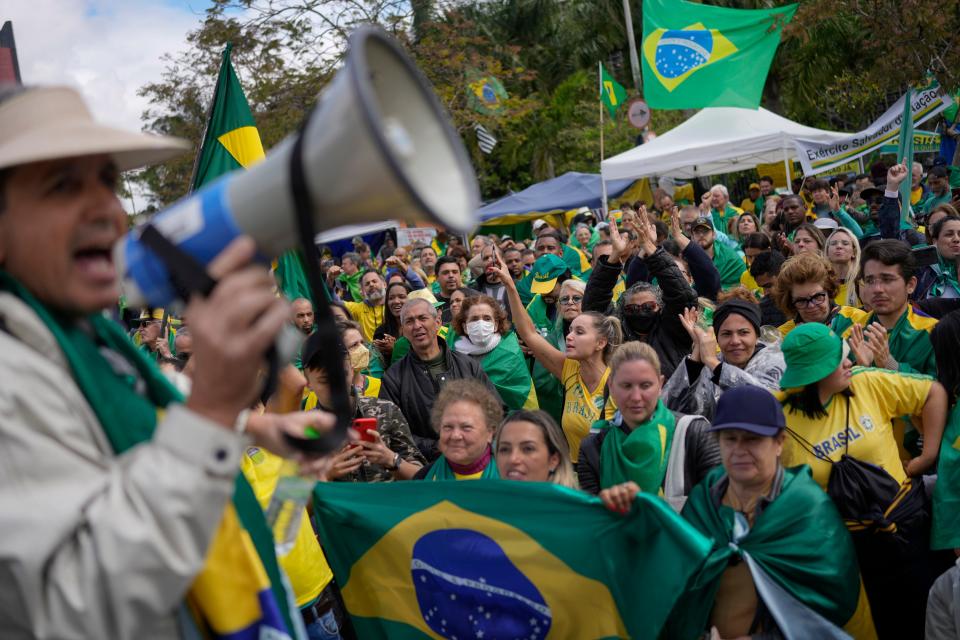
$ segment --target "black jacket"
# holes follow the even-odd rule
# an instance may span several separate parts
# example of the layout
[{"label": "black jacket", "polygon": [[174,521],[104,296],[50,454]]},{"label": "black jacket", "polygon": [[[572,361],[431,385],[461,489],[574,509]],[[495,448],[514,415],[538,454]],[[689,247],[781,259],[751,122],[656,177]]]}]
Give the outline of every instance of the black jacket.
[{"label": "black jacket", "polygon": [[[719,447],[715,437],[707,431],[711,424],[703,417],[692,421],[687,429],[685,438],[684,483],[683,491],[686,496],[713,468],[721,463]],[[609,431],[605,429],[587,437],[582,441],[577,466],[579,485],[582,490],[595,495],[601,491],[600,455],[603,441]],[[678,422],[683,414],[673,413]],[[619,428],[627,432],[627,427],[622,424]]]},{"label": "black jacket", "polygon": [[436,448],[437,434],[432,425],[430,416],[434,401],[442,386],[447,380],[462,379],[475,379],[487,387],[499,401],[499,395],[477,360],[469,356],[449,350],[445,340],[437,339],[446,359],[447,373],[435,382],[426,364],[412,351],[390,367],[383,376],[379,397],[390,401],[398,406],[409,424],[414,441],[429,462],[440,455]]},{"label": "black jacket", "polygon": [[[691,276],[693,280],[693,285],[698,295],[715,301],[721,289],[721,278],[719,272],[709,255],[695,242],[691,241],[681,253],[682,258],[686,261]],[[626,284],[627,288],[640,281],[650,281],[649,273],[644,260],[634,259],[627,266]]]},{"label": "black jacket", "polygon": [[[671,376],[677,365],[692,349],[692,341],[678,318],[685,308],[697,306],[697,294],[684,278],[673,259],[660,247],[653,254],[642,259],[651,279],[656,277],[663,296],[663,307],[658,322],[643,339],[654,348],[660,360],[662,374],[667,378]],[[582,303],[582,311],[595,311],[608,315],[614,315],[621,320],[625,341],[642,339],[631,330],[624,320],[622,310],[623,296],[618,304],[611,304],[613,290],[619,277],[622,266],[608,264],[606,256],[601,256],[588,281]]]}]

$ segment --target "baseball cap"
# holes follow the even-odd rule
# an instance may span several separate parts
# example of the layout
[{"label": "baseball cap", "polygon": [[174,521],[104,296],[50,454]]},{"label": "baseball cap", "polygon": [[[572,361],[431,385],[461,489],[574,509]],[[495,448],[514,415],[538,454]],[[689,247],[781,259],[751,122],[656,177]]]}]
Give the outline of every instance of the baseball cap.
[{"label": "baseball cap", "polygon": [[802,324],[791,331],[786,337],[781,347],[786,365],[780,384],[781,389],[797,388],[824,379],[832,373],[849,352],[849,347],[829,326],[819,323],[811,322]]},{"label": "baseball cap", "polygon": [[96,123],[79,93],[69,87],[27,87],[0,102],[0,169],[36,162],[70,157],[103,154],[111,155],[119,170],[126,170],[160,162],[179,155],[191,147],[187,141],[176,138],[129,132]]},{"label": "baseball cap", "polygon": [[733,429],[743,430],[767,437],[775,436],[785,428],[786,424],[782,406],[768,390],[753,385],[742,385],[727,390],[719,398],[712,426],[707,430],[712,432]]},{"label": "baseball cap", "polygon": [[822,218],[817,218],[813,223],[816,228],[823,230],[833,230],[838,228],[839,226],[838,222],[834,218],[824,217]]},{"label": "baseball cap", "polygon": [[443,302],[438,301],[432,291],[428,288],[424,288],[416,290],[410,292],[407,297],[407,301],[419,299],[425,300],[436,308],[443,306]]},{"label": "baseball cap", "polygon": [[531,285],[531,291],[535,294],[544,294],[549,293],[555,288],[558,277],[566,272],[568,268],[561,258],[553,254],[545,254],[536,260],[532,268],[533,278]]},{"label": "baseball cap", "polygon": [[138,321],[142,323],[153,320],[160,321],[164,318],[164,308],[155,308],[153,309],[143,309],[138,317]]},{"label": "baseball cap", "polygon": [[537,219],[532,222],[532,227],[534,231],[539,231],[540,229],[548,224],[545,220],[541,219]]},{"label": "baseball cap", "polygon": [[700,227],[706,227],[712,230],[714,228],[713,223],[711,218],[703,216],[699,216],[701,217],[696,218],[690,228],[693,229]]},{"label": "baseball cap", "polygon": [[751,183],[748,188],[748,190],[752,190],[755,189],[760,190],[760,185],[757,183]]}]

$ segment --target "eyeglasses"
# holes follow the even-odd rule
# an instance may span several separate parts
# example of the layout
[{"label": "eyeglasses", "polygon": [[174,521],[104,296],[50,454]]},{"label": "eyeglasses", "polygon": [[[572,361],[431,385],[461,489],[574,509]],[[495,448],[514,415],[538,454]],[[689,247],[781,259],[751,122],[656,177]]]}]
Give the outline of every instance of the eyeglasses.
[{"label": "eyeglasses", "polygon": [[881,276],[872,276],[864,277],[862,281],[864,285],[869,286],[867,287],[881,286],[885,288],[901,280],[902,278],[890,275],[885,275]]},{"label": "eyeglasses", "polygon": [[646,302],[642,304],[628,304],[624,305],[623,310],[626,314],[651,313],[655,312],[659,309],[657,303],[653,302]]},{"label": "eyeglasses", "polygon": [[564,305],[571,304],[579,304],[582,302],[583,296],[577,295],[572,295],[568,296],[564,296],[559,298],[559,302]]},{"label": "eyeglasses", "polygon": [[818,306],[822,304],[827,300],[828,296],[827,292],[821,291],[809,297],[804,297],[794,298],[793,302],[795,307],[798,309],[802,309],[814,306]]}]

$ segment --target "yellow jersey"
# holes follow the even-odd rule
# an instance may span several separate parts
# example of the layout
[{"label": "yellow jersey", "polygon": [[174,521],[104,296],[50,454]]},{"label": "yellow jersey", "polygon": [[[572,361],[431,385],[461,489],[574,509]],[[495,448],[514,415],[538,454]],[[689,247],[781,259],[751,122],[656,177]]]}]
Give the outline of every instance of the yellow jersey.
[{"label": "yellow jersey", "polygon": [[373,341],[374,334],[378,326],[383,323],[385,306],[381,305],[373,307],[364,302],[355,302],[345,301],[344,304],[356,322],[360,323],[364,340],[369,343]]},{"label": "yellow jersey", "polygon": [[[294,546],[287,555],[278,558],[279,563],[290,581],[298,607],[304,607],[315,601],[333,578],[333,574],[311,525],[309,515],[304,508]],[[241,460],[241,470],[251,486],[261,507],[266,509],[277,485],[284,460],[262,448],[250,446]]]},{"label": "yellow jersey", "polygon": [[579,454],[580,443],[587,435],[594,422],[604,417],[604,390],[610,371],[608,366],[594,389],[588,389],[580,373],[580,361],[566,358],[563,365],[561,382],[565,390],[561,424],[569,445],[572,461],[576,462]]},{"label": "yellow jersey", "polygon": [[[825,408],[827,417],[811,419],[783,404],[787,427],[800,438],[788,433],[783,446],[782,463],[788,467],[806,464],[811,467],[813,479],[825,489],[833,466],[826,460],[839,461],[844,452],[856,459],[882,467],[901,484],[906,478],[892,421],[902,415],[920,415],[932,385],[932,379],[926,376],[899,373],[882,369],[854,367],[850,389],[853,395],[848,398],[838,394],[832,397]],[[781,402],[786,402],[788,394],[782,392],[777,395]],[[847,403],[849,399],[849,422],[847,422]]]}]

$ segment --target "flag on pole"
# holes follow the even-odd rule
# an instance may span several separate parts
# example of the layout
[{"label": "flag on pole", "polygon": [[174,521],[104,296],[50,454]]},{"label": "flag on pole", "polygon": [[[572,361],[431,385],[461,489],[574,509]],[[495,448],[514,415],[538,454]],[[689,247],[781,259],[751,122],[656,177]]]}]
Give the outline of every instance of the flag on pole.
[{"label": "flag on pole", "polygon": [[755,109],[759,107],[763,87],[784,26],[789,23],[798,8],[797,4],[771,9],[747,10],[719,7],[677,0],[644,0],[643,8],[642,72],[645,98],[651,108],[664,109],[680,109],[725,106]]},{"label": "flag on pole", "polygon": [[499,79],[491,75],[482,75],[476,69],[470,69],[467,73],[468,101],[471,108],[480,113],[487,115],[497,115],[503,111],[508,95]]},{"label": "flag on pole", "polygon": [[[265,157],[260,137],[249,105],[231,62],[232,43],[228,43],[225,48],[214,94],[213,102],[196,165],[191,189],[196,190],[225,174],[235,170],[248,168]],[[273,266],[280,290],[290,301],[301,297],[314,301],[305,275],[302,255],[297,251],[290,251],[279,257]]]},{"label": "flag on pole", "polygon": [[627,90],[621,85],[608,73],[604,67],[600,64],[601,83],[600,84],[600,98],[603,104],[607,109],[612,119],[621,105],[625,103],[627,99]]},{"label": "flag on pole", "polygon": [[232,44],[228,43],[224,51],[210,114],[199,155],[191,189],[196,190],[224,174],[240,168],[247,168],[265,157],[259,134],[248,103],[230,60]]},{"label": "flag on pole", "polygon": [[912,111],[912,103],[913,91],[912,87],[908,87],[904,100],[904,108],[901,118],[901,123],[897,151],[897,161],[906,163],[907,175],[900,186],[901,208],[901,223],[908,222],[911,210],[912,170],[914,151],[914,142],[913,138],[914,126]]},{"label": "flag on pole", "polygon": [[476,132],[478,146],[482,153],[489,155],[492,152],[498,141],[488,130],[479,123],[475,123],[474,128]]},{"label": "flag on pole", "polygon": [[[664,501],[650,494],[639,494],[630,514],[611,513],[596,497],[552,484],[493,480],[371,484],[319,482],[314,489],[314,512],[320,535],[358,636],[365,639],[462,638],[656,638],[671,609],[710,550],[711,542],[673,512]],[[575,522],[578,530],[590,533],[589,545],[563,525]]]}]

